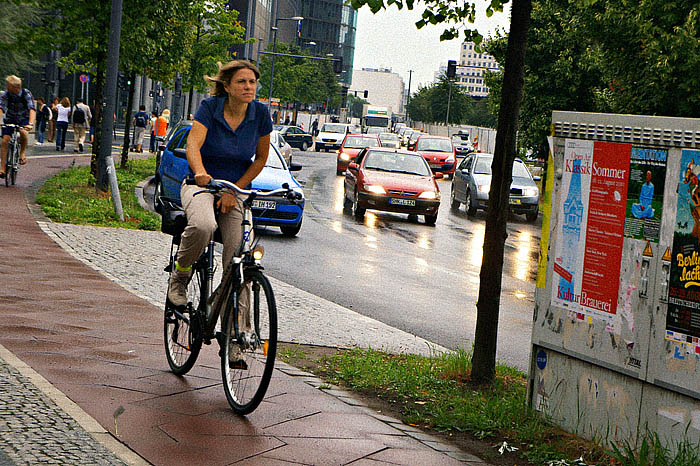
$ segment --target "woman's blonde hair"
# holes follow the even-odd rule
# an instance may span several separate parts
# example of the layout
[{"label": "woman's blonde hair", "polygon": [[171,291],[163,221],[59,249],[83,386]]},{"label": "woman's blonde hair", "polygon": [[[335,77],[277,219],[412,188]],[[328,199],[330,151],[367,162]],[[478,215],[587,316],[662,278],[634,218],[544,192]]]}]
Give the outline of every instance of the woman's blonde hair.
[{"label": "woman's blonde hair", "polygon": [[213,96],[224,96],[228,95],[224,87],[224,86],[229,84],[234,75],[241,69],[249,69],[254,72],[256,79],[260,79],[260,73],[257,67],[252,62],[245,60],[233,60],[224,65],[218,62],[219,70],[216,77],[204,76],[204,79],[209,82],[211,87],[210,94]]},{"label": "woman's blonde hair", "polygon": [[68,97],[65,97],[61,99],[60,104],[64,107],[69,107],[71,106],[70,101]]}]

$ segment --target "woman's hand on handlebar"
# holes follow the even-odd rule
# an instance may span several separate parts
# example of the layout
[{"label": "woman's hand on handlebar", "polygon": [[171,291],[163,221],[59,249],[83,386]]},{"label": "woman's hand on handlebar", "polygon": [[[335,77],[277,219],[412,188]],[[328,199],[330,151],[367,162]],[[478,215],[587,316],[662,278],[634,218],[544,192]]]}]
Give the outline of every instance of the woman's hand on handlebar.
[{"label": "woman's hand on handlebar", "polygon": [[216,205],[220,212],[224,214],[227,213],[233,209],[237,202],[236,198],[233,194],[226,192],[222,192],[221,197],[217,200]]},{"label": "woman's hand on handlebar", "polygon": [[199,173],[194,175],[194,178],[197,185],[201,187],[206,187],[212,179],[212,178],[208,173],[204,172],[203,173]]}]

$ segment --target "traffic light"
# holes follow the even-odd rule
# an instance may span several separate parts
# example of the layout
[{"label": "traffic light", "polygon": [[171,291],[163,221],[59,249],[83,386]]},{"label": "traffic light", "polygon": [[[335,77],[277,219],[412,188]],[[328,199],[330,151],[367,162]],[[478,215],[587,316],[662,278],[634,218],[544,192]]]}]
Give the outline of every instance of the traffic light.
[{"label": "traffic light", "polygon": [[343,57],[341,56],[339,57],[335,57],[335,59],[333,63],[333,70],[335,74],[340,74],[343,70]]},{"label": "traffic light", "polygon": [[456,75],[456,61],[454,60],[448,60],[446,76],[449,78],[454,78]]},{"label": "traffic light", "polygon": [[368,90],[364,90],[364,98],[367,99],[368,97]]},{"label": "traffic light", "polygon": [[124,89],[125,85],[124,87],[125,77],[120,73],[118,73],[117,80],[117,87],[120,89]]}]

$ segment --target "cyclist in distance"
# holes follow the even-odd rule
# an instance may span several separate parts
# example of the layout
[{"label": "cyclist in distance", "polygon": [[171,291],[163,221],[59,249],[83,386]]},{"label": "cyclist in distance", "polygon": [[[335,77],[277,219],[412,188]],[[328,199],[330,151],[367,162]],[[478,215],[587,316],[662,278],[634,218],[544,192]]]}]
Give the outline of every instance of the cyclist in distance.
[{"label": "cyclist in distance", "polygon": [[[230,181],[243,189],[249,189],[251,183],[263,169],[268,157],[272,124],[267,107],[254,99],[260,73],[255,65],[245,60],[234,60],[220,67],[218,74],[214,77],[204,76],[211,85],[210,97],[203,101],[195,114],[186,149],[187,159],[197,186],[183,183],[181,189],[181,199],[188,223],[183,233],[174,268],[170,276],[167,299],[175,306],[187,305],[186,287],[190,278],[192,265],[203,252],[211,236],[218,226],[221,232],[223,245],[223,264],[228,264],[242,240],[243,197],[226,192],[216,199],[211,193],[194,194],[202,190],[212,178]],[[241,316],[248,316],[243,307],[248,298],[245,288],[240,296]],[[235,368],[236,360],[229,362]]]},{"label": "cyclist in distance", "polygon": [[[22,88],[22,82],[20,78],[14,75],[10,75],[6,77],[6,91],[0,93],[0,119],[4,119],[4,124],[13,124],[25,127],[19,130],[20,134],[20,164],[26,164],[26,159],[25,152],[28,140],[28,132],[34,125],[36,113],[34,100],[30,91],[27,89]],[[2,127],[2,136],[0,168],[0,178],[5,178],[5,168],[10,138],[15,129]]]}]

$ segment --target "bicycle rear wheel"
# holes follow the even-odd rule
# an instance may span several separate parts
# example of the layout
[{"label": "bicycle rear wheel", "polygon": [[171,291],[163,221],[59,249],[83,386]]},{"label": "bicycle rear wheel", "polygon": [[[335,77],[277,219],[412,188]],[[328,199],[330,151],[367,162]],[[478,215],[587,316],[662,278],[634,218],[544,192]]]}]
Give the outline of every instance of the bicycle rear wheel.
[{"label": "bicycle rear wheel", "polygon": [[178,375],[182,375],[188,372],[194,365],[201,349],[203,338],[201,328],[201,317],[205,304],[201,294],[204,283],[204,270],[193,267],[193,275],[188,285],[188,303],[184,309],[171,307],[167,301],[164,318],[164,340],[167,359],[172,372]]},{"label": "bicycle rear wheel", "polygon": [[[268,279],[259,270],[246,274],[244,286],[249,286],[250,324],[247,329],[243,322],[246,318],[240,313],[238,303],[232,300],[227,304],[223,322],[224,346],[221,359],[222,377],[225,394],[233,411],[239,414],[248,414],[255,410],[262,401],[271,380],[277,348],[277,311],[273,291]],[[237,355],[241,368],[231,368],[229,362],[231,353],[234,360]],[[233,325],[238,321],[241,325]]]}]

